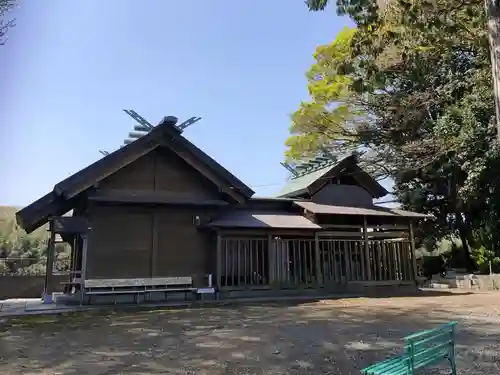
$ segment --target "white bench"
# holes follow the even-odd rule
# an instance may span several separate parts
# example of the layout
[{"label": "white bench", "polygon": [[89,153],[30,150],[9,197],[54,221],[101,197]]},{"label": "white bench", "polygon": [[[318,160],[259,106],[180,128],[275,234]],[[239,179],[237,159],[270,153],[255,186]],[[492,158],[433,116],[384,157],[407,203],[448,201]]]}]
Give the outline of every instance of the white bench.
[{"label": "white bench", "polygon": [[92,295],[107,295],[130,294],[134,295],[134,301],[139,304],[139,295],[149,294],[155,292],[165,292],[165,299],[168,292],[195,292],[198,288],[193,288],[192,277],[159,277],[155,278],[140,278],[118,279],[89,279],[84,281],[84,293],[89,296],[89,302]]}]

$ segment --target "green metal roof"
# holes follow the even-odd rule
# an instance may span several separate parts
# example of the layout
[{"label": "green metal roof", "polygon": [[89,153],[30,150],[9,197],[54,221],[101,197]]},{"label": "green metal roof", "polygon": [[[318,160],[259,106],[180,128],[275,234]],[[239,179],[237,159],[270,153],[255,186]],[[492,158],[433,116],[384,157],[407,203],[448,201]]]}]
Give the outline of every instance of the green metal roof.
[{"label": "green metal roof", "polygon": [[292,179],[282,188],[280,192],[276,194],[276,197],[286,197],[299,195],[307,191],[308,186],[320,178],[331,170],[336,167],[337,164],[333,164],[323,168],[307,174]]},{"label": "green metal roof", "polygon": [[[299,175],[291,178],[281,190],[274,196],[278,198],[296,198],[308,192],[309,187],[318,180],[331,171],[337,168],[344,169],[342,168],[347,167],[353,163],[358,166],[358,158],[357,154],[353,153],[349,155],[341,155],[330,160],[331,162],[322,167],[325,157],[320,157],[303,163],[299,171],[297,167],[295,170]],[[375,198],[379,198],[388,194],[387,190],[376,181],[368,173],[357,166],[358,171],[357,176],[358,182]]]}]

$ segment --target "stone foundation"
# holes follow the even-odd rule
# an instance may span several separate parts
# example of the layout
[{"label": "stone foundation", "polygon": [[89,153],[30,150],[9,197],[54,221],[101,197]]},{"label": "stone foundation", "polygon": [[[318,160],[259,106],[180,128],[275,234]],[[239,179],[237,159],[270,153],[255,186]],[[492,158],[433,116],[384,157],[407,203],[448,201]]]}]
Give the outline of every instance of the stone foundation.
[{"label": "stone foundation", "polygon": [[[0,276],[0,300],[15,298],[41,298],[43,292],[45,276]],[[67,280],[68,276],[62,275],[53,275],[53,282],[54,292],[63,292],[64,287],[61,283]]]}]

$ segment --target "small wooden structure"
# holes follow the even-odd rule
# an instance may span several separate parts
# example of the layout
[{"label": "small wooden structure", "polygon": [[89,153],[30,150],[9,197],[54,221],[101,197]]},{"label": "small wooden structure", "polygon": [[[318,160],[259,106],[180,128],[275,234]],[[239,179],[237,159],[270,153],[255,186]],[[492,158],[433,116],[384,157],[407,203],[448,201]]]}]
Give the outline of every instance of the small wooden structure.
[{"label": "small wooden structure", "polygon": [[[375,287],[390,288],[415,288],[416,272],[412,227],[416,220],[428,219],[426,215],[374,206],[373,199],[386,195],[386,190],[359,167],[355,155],[348,156],[336,162],[311,163],[292,179],[278,197],[254,198],[250,188],[182,136],[175,117],[167,117],[147,134],[103,158],[55,185],[52,191],[17,213],[17,223],[29,233],[49,221],[52,236],[59,232],[58,223],[72,223],[73,229],[64,231],[63,239],[72,245],[72,274],[68,281],[68,291],[80,297],[83,303],[89,303],[91,294],[99,287],[101,291],[92,301],[134,301],[167,299],[179,292],[178,298],[191,298],[187,290],[200,291],[215,290],[220,298],[269,294],[339,292],[361,291]],[[164,280],[190,280],[180,288]],[[49,271],[46,293],[51,292]],[[60,217],[71,210],[73,216],[66,218]],[[122,293],[114,293],[119,288]]]},{"label": "small wooden structure", "polygon": [[58,242],[64,242],[69,244],[71,248],[71,259],[67,282],[65,282],[65,291],[67,292],[79,290],[81,296],[82,290],[79,286],[83,283],[82,272],[82,266],[85,262],[82,256],[86,251],[87,243],[87,236],[90,231],[90,227],[88,222],[85,217],[77,216],[67,216],[65,217],[51,217],[49,220],[49,228],[50,236],[48,240],[46,269],[43,295],[51,298],[50,294],[55,288],[53,277],[53,268],[55,256],[55,247]]}]

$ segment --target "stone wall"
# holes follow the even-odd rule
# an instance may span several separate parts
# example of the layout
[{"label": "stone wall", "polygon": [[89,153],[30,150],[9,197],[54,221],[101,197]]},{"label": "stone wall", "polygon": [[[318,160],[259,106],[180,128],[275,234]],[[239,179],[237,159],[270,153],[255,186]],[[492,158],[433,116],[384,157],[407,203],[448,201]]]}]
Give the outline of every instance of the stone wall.
[{"label": "stone wall", "polygon": [[[0,300],[12,298],[37,298],[42,296],[45,276],[0,276]],[[61,275],[54,275],[53,278],[54,287],[56,292],[62,292],[64,288],[61,284],[62,282],[67,280],[67,276]]]},{"label": "stone wall", "polygon": [[429,286],[433,288],[446,289],[451,289],[453,288],[484,291],[500,290],[500,274],[494,274],[492,275],[450,275],[445,278],[433,277],[433,279]]}]

